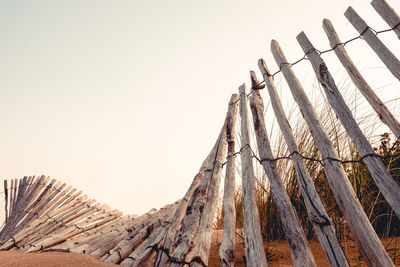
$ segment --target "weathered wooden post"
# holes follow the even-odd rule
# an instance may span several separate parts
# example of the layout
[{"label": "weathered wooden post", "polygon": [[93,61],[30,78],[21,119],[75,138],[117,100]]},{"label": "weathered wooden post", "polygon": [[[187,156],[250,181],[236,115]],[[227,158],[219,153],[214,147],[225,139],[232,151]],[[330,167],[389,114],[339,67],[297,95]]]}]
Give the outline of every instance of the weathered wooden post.
[{"label": "weathered wooden post", "polygon": [[215,146],[205,160],[201,166],[199,172],[195,176],[189,188],[171,220],[171,223],[166,230],[165,235],[160,243],[160,249],[157,253],[156,258],[152,266],[165,266],[168,260],[168,258],[162,250],[173,251],[174,240],[176,232],[178,231],[182,221],[185,215],[188,204],[195,190],[198,186],[203,178],[205,173],[207,163],[214,150],[217,148]]},{"label": "weathered wooden post", "polygon": [[[239,96],[237,94],[233,94],[229,102],[227,114],[221,132],[222,138],[215,161],[212,173],[212,180],[210,180],[210,184],[207,193],[207,202],[204,208],[203,215],[199,225],[197,245],[194,249],[193,258],[201,258],[204,264],[208,265],[208,259],[210,251],[212,233],[218,201],[219,187],[222,174],[223,162],[225,161],[227,149],[227,128],[232,128],[232,118],[234,113],[237,113]],[[202,267],[201,263],[194,262],[192,266],[197,267]]]},{"label": "weathered wooden post", "polygon": [[330,42],[330,46],[333,48],[338,58],[348,73],[353,82],[357,87],[361,93],[365,97],[377,114],[380,120],[387,125],[392,131],[396,137],[400,137],[400,124],[397,120],[385,105],[378,97],[373,90],[368,84],[359,71],[356,66],[353,62],[348,55],[346,50],[342,44],[332,24],[328,19],[323,19],[323,27],[327,35]]},{"label": "weathered wooden post", "polygon": [[8,190],[7,179],[5,179],[4,182],[4,186],[5,202],[5,223],[7,223],[8,215]]},{"label": "weathered wooden post", "polygon": [[385,65],[388,69],[396,78],[400,80],[400,61],[396,57],[383,43],[376,35],[375,33],[367,24],[356,12],[351,6],[346,10],[345,15],[346,17],[357,31],[361,34],[363,38],[367,43],[373,50]]},{"label": "weathered wooden post", "polygon": [[317,76],[318,80],[323,88],[328,101],[331,106],[342,123],[352,141],[369,170],[376,184],[381,191],[386,200],[400,218],[400,188],[394,180],[381,160],[375,153],[375,152],[355,120],[349,108],[345,102],[332,77],[324,61],[316,51],[304,32],[303,32],[296,36],[304,52],[309,52],[307,56]]},{"label": "weathered wooden post", "polygon": [[321,154],[326,176],[339,207],[343,213],[352,234],[366,260],[370,266],[394,266],[376,234],[354,192],[341,163],[333,159],[338,159],[338,156],[333,146],[321,124],[316,114],[299,81],[293,72],[278,43],[274,39],[271,44],[271,50],[276,62],[282,68],[282,72],[288,84],[294,98],[297,103],[313,137],[315,143]]},{"label": "weathered wooden post", "polygon": [[235,128],[237,116],[237,111],[239,95],[235,95],[237,96],[232,104],[235,106],[235,109],[227,120],[226,135],[228,146],[228,151],[225,176],[224,193],[223,201],[224,213],[224,230],[219,252],[220,259],[222,267],[233,267],[235,263],[235,225],[236,219],[235,194],[235,132]]},{"label": "weathered wooden post", "polygon": [[[306,206],[309,220],[313,226],[322,247],[331,265],[337,267],[350,266],[337,237],[333,226],[319,196],[309,173],[306,168],[297,145],[290,125],[285,113],[273,80],[269,73],[267,66],[264,60],[260,59],[258,63],[260,70],[263,75],[265,83],[269,93],[271,104],[281,130],[284,136],[296,170],[298,184]],[[253,74],[254,78],[252,80],[258,84],[255,74]],[[260,101],[262,101],[261,96],[260,97]]]},{"label": "weathered wooden post", "polygon": [[249,124],[247,102],[248,100],[245,83],[239,87],[240,99],[241,134],[241,162],[243,197],[243,213],[244,221],[245,243],[246,266],[251,267],[262,267],[267,265],[263,241],[262,239],[260,222],[258,208],[257,209],[255,190],[255,180],[252,158],[252,153],[250,145]]},{"label": "weathered wooden post", "polygon": [[[216,207],[216,203],[219,186],[219,182],[222,172],[222,164],[224,160],[226,151],[226,129],[227,119],[226,119],[219,135],[215,151],[210,155],[204,177],[194,192],[187,208],[186,215],[183,220],[180,230],[175,234],[175,248],[172,255],[174,262],[169,266],[180,266],[177,262],[181,262],[185,260],[190,261],[195,258],[207,264],[211,239],[212,224],[214,219]],[[229,104],[228,111],[228,115],[232,112],[234,105],[231,105],[233,99],[238,97],[233,95]]]},{"label": "weathered wooden post", "polygon": [[[295,266],[316,266],[316,264],[307,240],[305,236],[296,212],[293,207],[279,173],[273,160],[274,156],[273,156],[268,137],[265,123],[264,112],[264,103],[258,90],[253,90],[250,99],[250,106],[253,116],[253,121],[257,144],[262,166],[270,183],[271,190],[273,194],[280,217],[282,226],[290,249],[294,265]],[[257,85],[258,81],[253,70],[251,73],[252,82],[253,86]]]},{"label": "weathered wooden post", "polygon": [[386,22],[389,26],[393,28],[399,39],[400,39],[400,17],[388,3],[384,0],[372,0],[371,4],[377,12]]}]

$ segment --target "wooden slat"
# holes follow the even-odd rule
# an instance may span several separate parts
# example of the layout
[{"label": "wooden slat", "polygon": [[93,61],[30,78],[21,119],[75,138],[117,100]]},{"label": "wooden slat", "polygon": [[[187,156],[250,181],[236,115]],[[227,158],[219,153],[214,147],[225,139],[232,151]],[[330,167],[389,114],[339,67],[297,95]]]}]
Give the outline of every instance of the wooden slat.
[{"label": "wooden slat", "polygon": [[[10,216],[9,216],[11,221],[14,215],[14,199],[16,194],[15,193],[15,189],[14,191],[15,185],[15,179],[11,179],[10,197],[10,213],[9,211]],[[3,227],[2,232],[5,230]],[[0,237],[1,239],[1,235],[0,233]]]},{"label": "wooden slat", "polygon": [[[224,209],[224,231],[219,251],[219,255],[222,267],[233,267],[235,263],[235,226],[236,218],[235,195],[235,175],[236,169],[234,152],[235,154],[235,128],[237,116],[237,110],[232,112],[231,116],[227,119],[228,121],[226,129],[226,135],[228,146],[228,153],[226,167],[224,189],[223,205]],[[239,94],[235,98],[235,105],[238,106]]]},{"label": "wooden slat", "polygon": [[77,223],[72,224],[66,228],[61,229],[53,233],[46,238],[40,240],[33,246],[28,249],[23,250],[29,252],[33,252],[48,248],[53,246],[89,229],[92,229],[111,220],[114,220],[121,215],[119,211],[113,211],[109,213],[103,212],[99,213],[87,218],[85,221]]},{"label": "wooden slat", "polygon": [[[375,151],[362,132],[335,83],[334,79],[330,73],[325,63],[316,51],[312,51],[307,56],[315,72],[320,83],[323,88],[328,101],[338,117],[359,153],[364,162],[368,168],[375,183],[381,191],[386,200],[398,216],[400,216],[400,188],[394,180],[381,160],[381,159],[376,156],[365,156],[368,155],[375,155]],[[314,48],[304,32],[303,32],[296,37],[304,51],[309,51]]]},{"label": "wooden slat", "polygon": [[[317,192],[311,177],[303,161],[302,157],[298,154],[299,150],[292,132],[292,130],[279,97],[272,77],[268,75],[269,71],[267,66],[264,60],[260,59],[258,63],[260,70],[263,75],[264,79],[270,98],[271,104],[279,125],[287,144],[288,149],[292,157],[297,176],[296,176],[298,184],[306,206],[309,220],[311,222],[323,249],[331,265],[337,267],[346,266],[350,266],[337,237],[333,226]],[[254,77],[254,82],[258,84],[258,80]]]},{"label": "wooden slat", "polygon": [[[186,215],[182,221],[180,230],[176,233],[175,238],[174,250],[172,256],[176,261],[181,262],[188,258],[190,262],[193,257],[200,257],[204,262],[208,262],[208,253],[211,240],[212,223],[216,208],[216,194],[218,194],[219,182],[222,170],[222,163],[224,159],[226,151],[226,120],[222,128],[216,143],[210,155],[206,166],[205,175],[195,190],[187,207]],[[171,266],[178,267],[179,263],[171,263]],[[229,105],[228,111],[233,108]],[[190,254],[190,249],[192,249]]]},{"label": "wooden slat", "polygon": [[332,24],[328,19],[324,19],[323,23],[323,27],[328,37],[330,44],[332,48],[336,47],[334,50],[338,58],[348,73],[353,82],[357,87],[361,93],[365,97],[377,114],[380,120],[387,125],[392,131],[396,137],[400,136],[400,124],[397,120],[385,105],[379,98],[368,84],[353,62],[348,55],[346,50],[343,45],[337,45],[341,42]]},{"label": "wooden slat", "polygon": [[385,65],[388,69],[396,78],[400,80],[400,61],[396,57],[383,43],[376,35],[368,26],[366,22],[360,17],[352,7],[349,7],[345,13],[346,18],[348,19],[353,26],[360,34],[363,33],[362,37],[374,51]]},{"label": "wooden slat", "polygon": [[50,223],[46,225],[39,231],[35,231],[29,238],[24,240],[25,241],[20,242],[20,246],[25,247],[28,245],[34,245],[46,238],[66,229],[71,226],[72,223],[80,218],[84,218],[86,214],[89,215],[95,212],[95,210],[86,208],[86,205],[92,205],[96,200],[88,200],[83,204],[79,206],[74,210],[70,213],[64,217],[58,219],[50,220]]},{"label": "wooden slat", "polygon": [[5,223],[7,223],[7,220],[9,216],[8,209],[8,182],[6,178],[4,181],[4,186],[5,202]]},{"label": "wooden slat", "polygon": [[[83,236],[79,240],[79,244],[69,246],[72,252],[85,253],[91,253],[95,250],[104,242],[115,239],[119,242],[120,240],[128,238],[136,234],[144,228],[145,228],[147,224],[157,217],[158,211],[151,211],[147,213],[134,220],[125,220],[125,223],[121,223],[117,225],[110,225],[94,234],[87,237]],[[77,243],[77,240],[74,240],[74,243]]]},{"label": "wooden slat", "polygon": [[282,72],[288,84],[294,98],[299,107],[313,137],[314,141],[320,152],[323,159],[324,169],[329,183],[338,205],[345,217],[351,232],[360,249],[367,261],[372,266],[394,266],[391,261],[363,210],[361,205],[356,197],[351,184],[347,177],[342,165],[336,160],[330,160],[333,158],[337,159],[338,156],[329,138],[320,122],[316,113],[305,93],[303,88],[293,72],[280,47],[276,41],[272,41],[271,47],[272,53],[278,65],[282,67]]},{"label": "wooden slat", "polygon": [[[14,243],[18,244],[25,239],[32,236],[39,231],[44,228],[50,225],[51,224],[55,224],[57,223],[57,219],[55,216],[57,215],[58,211],[52,211],[54,212],[49,212],[46,216],[42,217],[38,220],[35,221],[24,229],[20,231],[13,236],[13,239],[8,239],[5,243],[0,246],[0,250],[2,250],[9,249]],[[80,192],[79,192],[74,195],[73,196],[74,191],[74,189],[68,197],[75,199],[76,198],[82,193]]]},{"label": "wooden slat", "polygon": [[[208,265],[208,259],[210,252],[211,241],[216,211],[218,203],[220,182],[222,174],[223,162],[225,161],[227,149],[227,128],[232,128],[232,120],[231,119],[234,113],[237,113],[238,105],[239,95],[233,93],[228,105],[228,109],[222,130],[222,139],[218,148],[210,182],[207,192],[207,201],[203,211],[203,215],[199,224],[197,245],[193,251],[193,255],[191,259],[198,258],[202,260],[204,264]],[[197,267],[203,267],[199,262],[194,262],[192,266]]]},{"label": "wooden slat", "polygon": [[[296,212],[293,207],[291,202],[276,166],[275,162],[271,160],[265,160],[261,162],[269,181],[270,187],[280,216],[280,220],[289,246],[294,266],[316,266],[312,253]],[[250,106],[252,113],[254,128],[260,159],[273,159],[273,156],[266,128],[264,114],[264,105],[259,91],[253,90],[250,99]],[[259,84],[254,72],[251,73],[253,86]]]},{"label": "wooden slat", "polygon": [[214,155],[218,142],[214,146],[209,154],[202,164],[198,173],[197,173],[183,199],[180,203],[174,215],[165,235],[160,243],[161,250],[157,253],[156,258],[154,262],[154,267],[164,266],[167,264],[168,258],[162,251],[165,250],[171,251],[175,250],[174,243],[175,236],[178,231],[182,221],[184,217],[189,203],[195,190],[199,185],[204,176],[208,161],[209,161],[211,156]]},{"label": "wooden slat", "polygon": [[47,206],[52,199],[56,196],[58,195],[59,191],[57,191],[57,189],[62,190],[66,185],[67,184],[62,184],[59,182],[55,185],[53,187],[51,183],[47,188],[47,192],[44,192],[44,193],[41,198],[40,201],[38,201],[36,206],[31,209],[30,210],[26,217],[22,220],[12,233],[13,234],[18,232],[24,228],[30,223],[34,220],[39,218],[47,209]]},{"label": "wooden slat", "polygon": [[261,230],[258,208],[257,209],[255,190],[255,179],[252,158],[252,153],[250,145],[250,131],[248,115],[247,100],[248,102],[245,83],[239,87],[240,99],[241,134],[241,143],[242,149],[241,154],[241,168],[243,196],[243,213],[244,221],[245,243],[246,266],[253,267],[258,267],[267,266],[267,264]]},{"label": "wooden slat", "polygon": [[[110,252],[110,255],[105,256],[101,260],[105,262],[113,263],[117,263],[122,260],[129,256],[129,263],[132,265],[137,265],[139,260],[144,260],[138,258],[143,251],[136,251],[140,244],[146,240],[152,237],[154,233],[157,235],[160,233],[153,232],[159,229],[164,229],[161,225],[165,223],[175,212],[178,206],[180,201],[178,201],[159,210],[152,219],[144,228],[139,231],[135,233],[130,233],[129,238],[121,240]],[[98,251],[94,251],[93,255],[97,255]],[[146,250],[149,244],[149,243],[146,241],[147,245]]]},{"label": "wooden slat", "polygon": [[397,26],[394,30],[400,40],[400,26],[398,26],[400,22],[400,17],[388,3],[384,0],[372,0],[371,4],[377,12],[386,22],[392,29],[396,26]]}]

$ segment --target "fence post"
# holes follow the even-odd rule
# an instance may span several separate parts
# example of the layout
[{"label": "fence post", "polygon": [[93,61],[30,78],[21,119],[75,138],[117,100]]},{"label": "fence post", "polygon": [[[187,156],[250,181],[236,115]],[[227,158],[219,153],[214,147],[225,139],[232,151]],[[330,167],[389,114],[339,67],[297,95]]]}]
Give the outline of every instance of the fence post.
[{"label": "fence post", "polygon": [[377,12],[386,22],[394,31],[397,35],[400,40],[400,17],[388,3],[384,0],[372,0],[371,4]]},{"label": "fence post", "polygon": [[[219,188],[220,178],[222,174],[222,165],[225,158],[227,144],[226,143],[226,127],[228,115],[225,120],[225,121],[218,138],[217,143],[212,155],[210,155],[204,177],[194,192],[187,208],[186,216],[184,218],[180,229],[175,236],[175,248],[171,257],[177,262],[181,262],[188,258],[189,262],[195,258],[202,260],[206,265],[208,262],[209,250],[211,242],[211,232],[216,209],[216,204]],[[228,106],[228,114],[232,112],[234,105],[230,105],[235,97],[233,94]],[[169,266],[179,266],[179,263],[173,262]],[[194,247],[191,251],[191,247]]]},{"label": "fence post", "polygon": [[295,74],[294,74],[279,45],[276,41],[272,41],[271,46],[272,53],[278,65],[282,67],[282,72],[288,84],[294,98],[297,103],[313,137],[314,141],[318,148],[321,154],[326,176],[339,207],[343,213],[348,225],[359,248],[365,257],[369,265],[374,266],[394,266],[391,261],[363,210],[361,205],[356,197],[349,180],[340,162],[333,160],[338,158],[337,154],[333,146],[321,124],[312,106]]},{"label": "fence post", "polygon": [[[261,163],[269,180],[272,193],[279,213],[280,219],[291,253],[294,265],[295,266],[316,266],[316,264],[307,240],[305,236],[296,212],[293,207],[279,173],[273,160],[274,157],[270,145],[265,124],[263,100],[258,90],[253,90],[250,99],[250,106],[253,116],[254,127]],[[253,85],[257,85],[258,81],[254,72],[251,72],[252,80]]]},{"label": "fence post", "polygon": [[271,103],[279,125],[287,144],[290,153],[293,160],[297,175],[297,181],[307,209],[309,220],[311,222],[323,249],[331,265],[335,267],[350,266],[337,237],[333,226],[317,192],[311,177],[304,163],[293,135],[291,127],[285,113],[273,80],[269,73],[267,66],[264,60],[260,59],[258,65],[262,74],[269,93]]},{"label": "fence post", "polygon": [[245,243],[246,266],[251,267],[260,267],[267,266],[267,264],[261,232],[259,214],[256,202],[255,187],[255,179],[252,161],[252,153],[250,145],[249,125],[248,116],[246,86],[244,84],[239,87],[240,99],[241,132],[241,162],[243,198],[243,213],[244,221]]},{"label": "fence post", "polygon": [[7,223],[8,215],[9,217],[8,212],[8,187],[7,182],[8,182],[6,178],[4,181],[4,185],[5,201],[5,223]]},{"label": "fence post", "polygon": [[353,62],[348,55],[346,50],[342,44],[330,20],[324,18],[323,23],[323,27],[327,35],[330,42],[330,47],[335,48],[334,50],[341,63],[348,73],[353,82],[359,90],[367,100],[378,115],[381,121],[387,125],[392,131],[396,137],[400,137],[400,124],[397,120],[375,93],[365,80]]},{"label": "fence post", "polygon": [[228,147],[227,159],[225,177],[223,202],[224,212],[224,230],[221,243],[219,250],[219,255],[222,267],[233,267],[235,263],[235,226],[236,218],[235,195],[235,173],[236,169],[235,164],[235,126],[236,124],[239,95],[235,95],[235,97],[232,101],[232,105],[234,105],[234,110],[230,116],[227,123],[226,132]]},{"label": "fence post", "polygon": [[[196,246],[191,260],[197,258],[202,259],[204,264],[208,265],[208,259],[210,250],[213,227],[218,202],[219,187],[222,174],[223,162],[225,161],[227,149],[227,128],[232,128],[230,124],[233,113],[237,112],[238,95],[233,94],[228,105],[228,109],[223,127],[221,132],[222,138],[216,157],[209,188],[207,194],[207,202],[204,208],[203,215],[199,225],[197,245]],[[192,266],[197,267],[202,267],[203,265],[195,261]]]},{"label": "fence post", "polygon": [[318,80],[323,88],[328,101],[330,105],[334,110],[351,139],[370,172],[372,177],[388,203],[392,207],[396,214],[400,217],[400,189],[398,185],[394,180],[381,160],[375,153],[372,147],[360,129],[349,108],[346,104],[331,75],[324,61],[316,51],[304,32],[303,32],[296,36],[304,52],[310,51],[307,56],[316,74]]},{"label": "fence post", "polygon": [[212,150],[203,163],[199,171],[194,178],[193,181],[176,211],[172,219],[171,223],[166,231],[166,233],[162,240],[160,245],[160,249],[157,253],[156,258],[152,266],[156,267],[160,266],[164,266],[167,264],[168,258],[163,251],[164,250],[172,251],[174,247],[173,248],[173,243],[175,236],[176,232],[178,231],[185,214],[188,204],[193,194],[193,193],[200,183],[204,176],[207,162],[208,162],[209,158],[213,153],[214,149]]},{"label": "fence post", "polygon": [[374,51],[386,66],[388,69],[396,78],[400,80],[400,61],[396,57],[383,43],[376,35],[376,34],[366,23],[356,12],[351,6],[346,10],[345,15],[346,17],[357,31],[361,34],[364,39],[368,44]]}]

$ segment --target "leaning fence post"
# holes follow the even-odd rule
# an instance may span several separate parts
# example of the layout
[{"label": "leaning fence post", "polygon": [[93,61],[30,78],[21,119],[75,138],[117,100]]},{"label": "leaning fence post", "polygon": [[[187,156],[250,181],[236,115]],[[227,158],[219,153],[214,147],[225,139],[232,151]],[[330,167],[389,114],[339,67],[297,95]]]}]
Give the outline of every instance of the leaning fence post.
[{"label": "leaning fence post", "polygon": [[315,111],[306,95],[302,86],[293,72],[278,43],[273,40],[271,44],[271,49],[276,62],[282,68],[282,72],[288,84],[294,98],[297,103],[313,137],[315,143],[321,154],[326,176],[339,207],[343,213],[352,234],[360,249],[369,265],[374,266],[394,266],[375,232],[353,190],[350,182],[340,162],[332,159],[338,159],[338,156],[333,146],[321,124],[317,116]]},{"label": "leaning fence post", "polygon": [[245,238],[245,244],[246,266],[253,267],[258,267],[267,266],[267,264],[261,232],[259,214],[256,202],[255,187],[255,178],[252,160],[252,153],[250,145],[249,125],[247,104],[248,98],[246,92],[246,86],[244,84],[239,87],[240,99],[241,132],[241,162],[243,197],[243,210]]},{"label": "leaning fence post", "polygon": [[8,190],[7,179],[5,179],[4,182],[4,186],[5,202],[5,223],[7,222],[8,216]]},{"label": "leaning fence post", "polygon": [[388,3],[384,0],[372,0],[371,4],[377,12],[386,22],[394,31],[397,35],[400,40],[400,17]]},{"label": "leaning fence post", "polygon": [[[214,166],[212,172],[212,177],[208,188],[207,197],[207,202],[204,208],[203,215],[199,224],[197,245],[195,247],[192,259],[201,258],[204,264],[208,265],[208,256],[209,258],[213,226],[218,202],[219,187],[222,174],[223,162],[225,161],[227,149],[227,128],[232,128],[231,123],[231,118],[237,110],[238,95],[233,94],[228,105],[228,109],[223,128],[222,129],[222,138],[215,160]],[[197,267],[201,267],[203,265],[195,261],[192,266]]]},{"label": "leaning fence post", "polygon": [[310,51],[307,55],[308,58],[313,67],[319,81],[324,90],[326,96],[329,103],[342,123],[352,141],[369,170],[376,184],[381,191],[386,200],[400,218],[400,189],[398,185],[394,180],[383,163],[380,158],[378,158],[369,142],[362,132],[336,85],[335,82],[323,60],[316,51],[304,32],[301,32],[297,37],[298,41],[305,52]]},{"label": "leaning fence post", "polygon": [[226,135],[228,146],[227,160],[226,167],[223,202],[224,212],[224,230],[219,252],[221,266],[225,267],[234,266],[235,260],[235,225],[236,219],[235,196],[235,132],[235,126],[236,124],[239,95],[235,95],[232,104],[234,106],[234,110],[227,119]]},{"label": "leaning fence post", "polygon": [[[290,250],[294,265],[295,266],[316,266],[316,264],[307,240],[305,236],[296,212],[293,207],[279,173],[273,160],[274,156],[273,156],[268,137],[265,122],[263,101],[260,94],[257,90],[253,90],[250,99],[250,106],[253,116],[254,127],[261,163],[269,180],[272,193],[279,213],[280,219]],[[257,85],[258,82],[253,71],[252,76],[253,85]]]},{"label": "leaning fence post", "polygon": [[351,6],[346,10],[345,15],[346,17],[357,31],[361,34],[363,38],[374,51],[386,66],[391,73],[398,79],[400,80],[400,61],[396,57],[383,43],[376,35],[376,34],[366,23],[356,12]]},{"label": "leaning fence post", "polygon": [[400,124],[397,120],[375,93],[365,80],[353,62],[348,55],[346,50],[342,44],[332,24],[329,19],[323,19],[323,27],[327,35],[330,42],[330,46],[335,49],[334,50],[338,58],[348,73],[353,82],[357,87],[361,93],[367,100],[378,115],[379,119],[389,127],[395,135],[396,137],[400,137]]},{"label": "leaning fence post", "polygon": [[298,184],[306,206],[309,220],[313,226],[322,247],[331,265],[335,267],[350,266],[337,237],[333,226],[319,196],[315,188],[314,184],[301,156],[290,126],[289,122],[286,116],[281,102],[276,90],[275,85],[264,60],[261,59],[257,62],[262,73],[269,93],[271,104],[281,130],[284,136],[292,159],[296,170]]}]

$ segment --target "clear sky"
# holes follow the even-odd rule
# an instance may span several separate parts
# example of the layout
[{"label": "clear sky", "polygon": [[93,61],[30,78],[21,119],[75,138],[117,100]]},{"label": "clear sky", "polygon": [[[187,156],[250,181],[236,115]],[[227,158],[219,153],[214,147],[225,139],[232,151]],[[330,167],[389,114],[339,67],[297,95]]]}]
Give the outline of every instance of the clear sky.
[{"label": "clear sky", "polygon": [[[0,178],[18,178],[31,175],[48,175],[82,190],[91,197],[127,213],[142,213],[152,208],[158,208],[183,196],[202,162],[214,143],[221,128],[230,96],[242,82],[249,82],[249,69],[258,71],[257,60],[264,56],[273,71],[277,69],[268,49],[272,38],[278,40],[290,61],[300,58],[303,53],[295,38],[303,29],[314,44],[321,49],[330,48],[322,26],[322,18],[331,19],[342,41],[358,35],[342,14],[350,4],[368,23],[378,30],[388,28],[367,1],[352,0],[260,1],[176,1],[76,0],[62,1],[0,0]],[[360,66],[375,66],[374,78],[388,72],[377,63],[367,63],[375,57],[361,40],[358,45],[351,48]],[[391,33],[388,44],[400,57],[398,39]],[[392,85],[384,94],[398,94],[398,83]],[[400,1],[389,0],[391,5],[400,13]],[[306,64],[296,70],[312,77],[311,69],[304,71]],[[386,80],[378,82],[374,79],[371,83],[384,87]],[[338,62],[333,69],[341,69]]]}]

